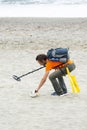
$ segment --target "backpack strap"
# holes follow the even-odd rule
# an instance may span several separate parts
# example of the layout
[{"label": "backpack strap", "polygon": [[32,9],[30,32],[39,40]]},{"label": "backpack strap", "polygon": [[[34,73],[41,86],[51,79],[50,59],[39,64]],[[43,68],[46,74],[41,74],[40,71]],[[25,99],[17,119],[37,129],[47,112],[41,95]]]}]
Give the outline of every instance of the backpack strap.
[{"label": "backpack strap", "polygon": [[[62,63],[59,65],[55,66],[54,70],[55,69],[57,68],[55,67],[58,67],[60,71],[61,71],[64,76],[65,76],[65,74],[62,69],[64,67],[68,67],[66,66],[70,63],[66,62],[68,63]],[[63,66],[62,68],[60,67]]]}]

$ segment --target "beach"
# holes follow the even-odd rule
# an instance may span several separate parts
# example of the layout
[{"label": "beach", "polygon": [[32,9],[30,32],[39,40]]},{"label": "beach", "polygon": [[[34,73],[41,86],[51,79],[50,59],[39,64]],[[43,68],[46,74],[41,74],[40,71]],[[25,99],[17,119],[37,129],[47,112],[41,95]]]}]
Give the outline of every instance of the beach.
[{"label": "beach", "polygon": [[[87,18],[0,18],[0,129],[7,130],[87,130],[87,102],[86,104],[87,98],[87,69],[86,65],[87,59]],[[76,65],[76,69],[71,73],[76,76],[78,82],[81,90],[81,92],[77,94],[72,93],[70,84],[68,76],[64,77],[68,89],[69,95],[61,97],[57,96],[51,96],[52,91],[53,93],[53,88],[48,78],[47,81],[41,89],[39,93],[40,95],[36,98],[30,98],[30,92],[36,88],[42,77],[45,71],[45,69],[40,70],[27,76],[22,78],[20,82],[15,81],[12,77],[14,74],[18,76],[24,74],[40,67],[38,63],[37,63],[35,59],[38,54],[42,53],[46,54],[48,49],[53,48],[57,48],[60,47],[65,47],[69,48],[70,57],[74,61]]]}]

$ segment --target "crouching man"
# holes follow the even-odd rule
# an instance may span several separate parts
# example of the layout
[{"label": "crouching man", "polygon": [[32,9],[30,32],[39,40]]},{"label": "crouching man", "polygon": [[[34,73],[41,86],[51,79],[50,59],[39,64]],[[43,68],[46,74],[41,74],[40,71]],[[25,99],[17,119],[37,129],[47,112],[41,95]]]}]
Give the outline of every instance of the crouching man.
[{"label": "crouching man", "polygon": [[[67,93],[67,90],[63,77],[64,76],[67,74],[66,70],[66,66],[67,66],[70,72],[74,70],[75,68],[75,64],[70,60],[66,61],[68,62],[64,64],[60,62],[56,61],[52,61],[48,59],[47,55],[43,54],[39,54],[36,58],[36,61],[41,65],[46,67],[45,69],[45,73],[42,78],[39,84],[35,90],[36,94],[44,84],[45,83],[48,76],[48,75],[51,82],[55,91],[51,94],[53,95],[57,95],[60,96]],[[53,72],[49,75],[49,72],[53,69],[54,69],[54,72]]]}]

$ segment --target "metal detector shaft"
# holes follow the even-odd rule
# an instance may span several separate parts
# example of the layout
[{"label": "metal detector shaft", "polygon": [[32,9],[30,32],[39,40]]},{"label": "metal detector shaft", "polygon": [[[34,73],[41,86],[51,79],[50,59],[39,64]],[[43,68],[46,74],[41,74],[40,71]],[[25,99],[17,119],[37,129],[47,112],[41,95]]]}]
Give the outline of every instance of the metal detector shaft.
[{"label": "metal detector shaft", "polygon": [[27,73],[20,76],[18,77],[21,78],[32,73],[37,71],[45,67],[41,67],[39,68],[34,70]]}]

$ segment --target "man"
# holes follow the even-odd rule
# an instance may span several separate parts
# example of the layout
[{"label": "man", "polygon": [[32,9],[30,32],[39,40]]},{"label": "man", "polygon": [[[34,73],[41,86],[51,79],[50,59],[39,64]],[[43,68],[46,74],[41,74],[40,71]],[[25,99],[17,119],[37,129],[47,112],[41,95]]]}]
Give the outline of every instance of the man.
[{"label": "man", "polygon": [[[45,83],[48,76],[49,75],[49,76],[49,78],[52,84],[55,91],[56,92],[52,93],[52,95],[56,95],[60,96],[67,93],[67,90],[63,77],[64,76],[67,74],[66,70],[66,66],[69,68],[70,72],[75,69],[75,64],[70,60],[66,61],[68,62],[64,64],[60,62],[54,61],[49,60],[47,56],[48,55],[42,54],[41,54],[36,57],[36,61],[41,65],[45,66],[46,67],[45,69],[45,73],[40,82],[38,86],[35,91],[37,93],[44,84]],[[51,70],[53,69],[56,70],[52,73],[50,75],[49,74]]]}]

